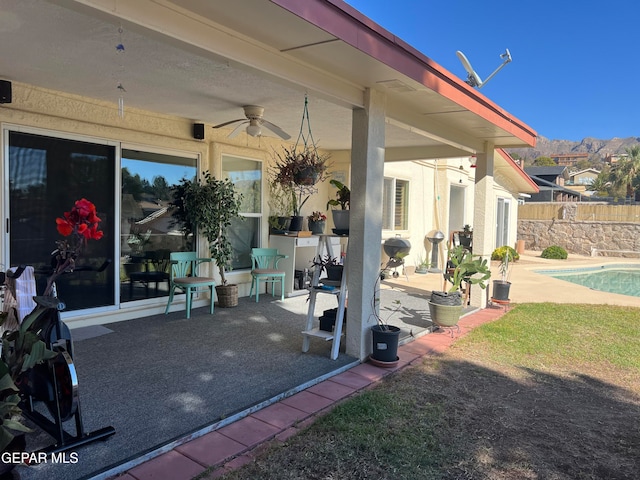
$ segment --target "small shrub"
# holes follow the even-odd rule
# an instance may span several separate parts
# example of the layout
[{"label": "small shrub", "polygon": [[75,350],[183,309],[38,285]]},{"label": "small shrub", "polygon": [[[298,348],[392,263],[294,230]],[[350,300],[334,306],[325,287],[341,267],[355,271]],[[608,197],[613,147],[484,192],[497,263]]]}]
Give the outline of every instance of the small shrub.
[{"label": "small shrub", "polygon": [[505,245],[506,246],[499,247],[494,250],[491,255],[491,260],[496,260],[503,261],[507,253],[509,253],[509,261],[516,261],[519,259],[519,255],[515,249],[509,246]]},{"label": "small shrub", "polygon": [[541,255],[542,258],[553,259],[567,259],[568,254],[566,250],[559,246],[550,246],[543,251]]}]

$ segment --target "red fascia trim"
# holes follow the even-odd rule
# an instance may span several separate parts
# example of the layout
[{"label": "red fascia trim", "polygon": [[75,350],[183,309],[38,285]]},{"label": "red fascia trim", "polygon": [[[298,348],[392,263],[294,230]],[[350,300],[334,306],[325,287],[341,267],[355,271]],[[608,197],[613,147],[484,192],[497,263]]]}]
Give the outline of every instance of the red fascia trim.
[{"label": "red fascia trim", "polygon": [[271,2],[292,13],[403,74],[457,103],[462,107],[493,123],[531,146],[535,146],[537,135],[535,131],[499,107],[477,91],[423,54],[349,5],[341,0],[270,0]]},{"label": "red fascia trim", "polygon": [[539,192],[539,187],[531,178],[522,168],[510,155],[510,154],[503,149],[499,148],[495,150],[497,150],[500,154],[515,171],[523,178],[527,181],[527,183],[535,189],[536,193]]}]

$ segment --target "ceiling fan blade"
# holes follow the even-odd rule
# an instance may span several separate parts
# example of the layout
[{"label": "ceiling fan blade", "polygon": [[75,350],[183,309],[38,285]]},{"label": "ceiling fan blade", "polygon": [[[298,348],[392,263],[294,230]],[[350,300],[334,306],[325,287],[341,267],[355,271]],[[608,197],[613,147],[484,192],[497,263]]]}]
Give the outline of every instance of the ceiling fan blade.
[{"label": "ceiling fan blade", "polygon": [[220,128],[231,124],[237,122],[242,121],[246,121],[246,119],[244,118],[242,119],[237,119],[219,124],[212,127],[213,128]]},{"label": "ceiling fan blade", "polygon": [[251,123],[247,120],[245,120],[237,126],[234,129],[227,137],[228,138],[232,138],[239,134],[242,130],[245,125]]},{"label": "ceiling fan blade", "polygon": [[286,132],[276,125],[266,120],[262,119],[260,121],[261,125],[265,127],[280,137],[284,140],[288,140],[292,137],[290,135],[286,133]]}]

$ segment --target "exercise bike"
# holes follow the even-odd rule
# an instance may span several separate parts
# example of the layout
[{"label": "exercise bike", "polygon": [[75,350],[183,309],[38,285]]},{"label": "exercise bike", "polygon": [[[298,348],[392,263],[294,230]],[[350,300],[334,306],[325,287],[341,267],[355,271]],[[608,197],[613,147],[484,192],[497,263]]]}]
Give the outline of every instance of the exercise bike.
[{"label": "exercise bike", "polygon": [[[78,379],[73,359],[73,343],[70,328],[60,319],[60,312],[67,307],[55,296],[33,296],[36,306],[23,320],[23,328],[27,331],[35,333],[53,354],[52,358],[29,369],[21,374],[16,382],[22,398],[20,405],[25,416],[55,439],[55,443],[39,451],[49,454],[62,452],[115,434],[115,430],[111,425],[87,434],[84,429],[80,407]],[[98,268],[80,267],[75,270],[81,270],[102,272],[111,264],[111,260],[107,260]],[[7,277],[17,280],[27,267],[21,266],[13,272],[6,272]],[[69,433],[64,427],[63,423],[75,418],[75,434]],[[52,419],[44,415],[36,409],[38,402],[44,403]]]}]

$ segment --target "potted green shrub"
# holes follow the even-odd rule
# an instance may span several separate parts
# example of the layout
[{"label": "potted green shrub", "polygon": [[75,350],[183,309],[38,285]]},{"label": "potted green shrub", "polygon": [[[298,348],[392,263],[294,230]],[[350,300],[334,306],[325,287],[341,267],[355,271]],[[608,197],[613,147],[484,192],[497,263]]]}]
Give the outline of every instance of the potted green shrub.
[{"label": "potted green shrub", "polygon": [[238,287],[234,284],[228,284],[225,273],[231,270],[231,264],[234,254],[233,247],[227,235],[233,220],[240,218],[239,213],[243,195],[236,191],[234,184],[228,179],[220,180],[212,176],[208,171],[204,171],[201,180],[194,180],[182,179],[179,191],[183,194],[181,214],[185,217],[187,228],[187,234],[192,233],[194,228],[207,239],[211,256],[215,261],[218,268],[221,280],[221,285],[216,285],[219,306],[224,307],[236,306],[238,302]]},{"label": "potted green shrub", "polygon": [[337,190],[334,199],[330,199],[327,203],[327,210],[331,207],[341,207],[338,209],[332,209],[332,214],[336,232],[334,233],[341,234],[348,233],[349,229],[350,189],[345,185],[336,179],[332,179],[329,183],[337,188]]},{"label": "potted green shrub", "polygon": [[511,264],[519,258],[519,254],[511,247],[505,245],[494,250],[491,256],[491,260],[499,260],[499,266],[498,266],[501,278],[492,281],[493,290],[492,291],[492,300],[500,302],[509,300],[510,285],[509,278]]},{"label": "potted green shrub", "polygon": [[370,356],[370,361],[374,364],[381,367],[393,367],[397,364],[399,359],[397,354],[401,329],[388,323],[390,318],[402,308],[400,301],[396,300],[393,307],[389,313],[383,318],[379,311],[380,305],[380,283],[385,277],[384,272],[387,267],[383,267],[380,271],[374,285],[374,290],[373,301],[374,311],[373,315],[376,320],[376,324],[371,327],[372,337],[372,352]]},{"label": "potted green shrub", "polygon": [[451,327],[456,326],[462,312],[462,281],[469,285],[476,285],[485,290],[491,273],[487,260],[473,254],[461,245],[449,250],[447,266],[445,270],[445,278],[453,284],[448,291],[433,291],[429,303],[429,309],[433,323],[442,327]]},{"label": "potted green shrub", "polygon": [[283,188],[281,184],[272,180],[268,182],[269,188],[269,197],[268,202],[270,213],[268,220],[270,228],[270,233],[275,234],[286,232],[289,228],[294,208],[291,192]]}]

